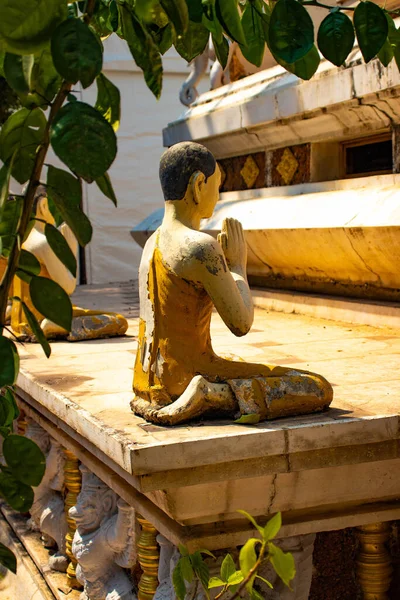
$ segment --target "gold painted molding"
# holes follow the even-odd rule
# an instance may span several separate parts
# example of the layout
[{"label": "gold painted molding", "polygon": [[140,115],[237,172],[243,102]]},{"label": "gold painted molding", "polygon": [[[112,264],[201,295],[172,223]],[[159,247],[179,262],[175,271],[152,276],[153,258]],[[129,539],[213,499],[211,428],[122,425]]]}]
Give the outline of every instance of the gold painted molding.
[{"label": "gold painted molding", "polygon": [[388,600],[387,593],[390,587],[393,569],[390,555],[385,545],[388,541],[390,536],[390,523],[386,522],[361,526],[357,528],[357,532],[360,543],[360,549],[357,561],[357,574],[359,582],[363,592],[363,596],[364,600]]},{"label": "gold painted molding", "polygon": [[138,547],[138,560],[143,572],[138,585],[139,591],[138,596],[138,600],[152,600],[158,587],[159,547],[156,538],[158,532],[152,524],[140,515],[137,514],[137,519],[142,529],[137,545]]},{"label": "gold painted molding", "polygon": [[69,515],[69,509],[76,504],[76,501],[81,489],[81,473],[79,469],[79,462],[76,456],[70,450],[63,448],[64,453],[66,457],[66,461],[64,469],[65,477],[65,489],[66,493],[65,500],[65,509],[68,526],[68,532],[66,536],[66,552],[70,562],[67,569],[67,582],[70,587],[76,589],[82,589],[81,584],[77,581],[75,573],[77,562],[72,553],[72,543],[76,528],[76,523]]}]

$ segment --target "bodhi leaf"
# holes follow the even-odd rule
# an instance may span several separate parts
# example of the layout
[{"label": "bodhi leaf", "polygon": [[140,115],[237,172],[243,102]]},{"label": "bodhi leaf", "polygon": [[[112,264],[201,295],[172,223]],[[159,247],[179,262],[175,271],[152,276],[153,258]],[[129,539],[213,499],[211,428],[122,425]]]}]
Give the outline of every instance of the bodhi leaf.
[{"label": "bodhi leaf", "polygon": [[378,53],[378,57],[382,64],[386,67],[389,65],[392,60],[394,56],[393,48],[392,47],[388,39],[387,39],[381,49]]},{"label": "bodhi leaf", "polygon": [[37,258],[31,253],[24,249],[22,249],[19,258],[18,264],[18,268],[32,275],[39,275],[41,268],[40,264]]},{"label": "bodhi leaf", "polygon": [[19,411],[16,405],[15,399],[11,390],[6,388],[4,388],[0,397],[0,426],[4,428],[10,428],[15,418],[17,418],[19,414]]},{"label": "bodhi leaf", "polygon": [[29,511],[33,503],[34,498],[34,494],[31,487],[19,481],[9,473],[5,472],[0,472],[0,494],[14,510],[25,513]]},{"label": "bodhi leaf", "polygon": [[16,574],[17,570],[17,565],[16,558],[12,551],[1,543],[0,544],[0,564],[13,573]]},{"label": "bodhi leaf", "polygon": [[236,571],[236,567],[234,562],[232,556],[228,553],[225,557],[221,565],[220,572],[221,579],[226,583],[227,583],[231,575],[233,575]]},{"label": "bodhi leaf", "polygon": [[41,143],[46,125],[46,118],[42,110],[39,108],[32,110],[25,108],[21,108],[10,116],[1,129],[0,138],[0,158],[5,164],[15,154],[12,170],[12,176],[21,184],[25,183],[29,178],[31,174],[34,162],[37,147]]},{"label": "bodhi leaf", "polygon": [[122,33],[127,42],[131,53],[136,63],[143,71],[146,83],[157,99],[160,97],[162,88],[162,76],[163,72],[161,56],[158,49],[151,36],[136,17],[135,15],[130,12],[126,5],[122,5],[118,4],[118,7],[122,25]]},{"label": "bodhi leaf", "polygon": [[291,553],[287,553],[283,552],[280,548],[272,543],[268,543],[271,564],[278,575],[288,587],[290,582],[295,576],[296,572],[295,566],[294,559]]},{"label": "bodhi leaf", "polygon": [[388,23],[385,14],[382,9],[372,2],[368,1],[359,3],[354,13],[354,24],[360,49],[362,53],[365,62],[367,63],[378,54],[384,44],[388,34]]},{"label": "bodhi leaf", "polygon": [[111,125],[115,132],[118,130],[120,122],[120,93],[118,88],[102,73],[97,76],[96,80],[98,92],[95,107]]},{"label": "bodhi leaf", "polygon": [[228,42],[224,36],[222,38],[222,42],[217,41],[213,34],[212,39],[215,51],[217,58],[223,69],[225,69],[227,64],[229,53],[229,46]]},{"label": "bodhi leaf", "polygon": [[34,276],[31,280],[29,287],[31,299],[34,306],[43,316],[49,319],[67,331],[71,331],[72,315],[72,305],[69,297],[62,287],[52,280],[44,277]]},{"label": "bodhi leaf", "polygon": [[66,267],[74,277],[76,277],[77,271],[77,261],[66,239],[58,229],[49,223],[46,223],[45,228],[45,236],[49,245],[57,257]]},{"label": "bodhi leaf", "polygon": [[81,184],[79,180],[69,173],[61,169],[49,165],[47,176],[47,191],[50,204],[54,204],[57,210],[61,215],[62,219],[67,223],[75,235],[80,245],[83,246],[90,242],[92,235],[92,227],[88,218],[83,212],[81,208],[82,194]]},{"label": "bodhi leaf", "polygon": [[221,587],[225,586],[225,582],[220,579],[221,578],[215,577],[211,577],[208,584],[208,589],[216,588],[217,587]]},{"label": "bodhi leaf", "polygon": [[267,523],[264,528],[262,532],[263,537],[265,541],[269,541],[275,538],[279,531],[282,525],[281,513],[278,513],[272,517]]},{"label": "bodhi leaf", "polygon": [[51,354],[51,349],[50,345],[45,336],[35,316],[29,308],[24,302],[20,300],[23,309],[29,325],[38,342],[39,342],[47,358],[49,358]]},{"label": "bodhi leaf", "polygon": [[12,157],[8,164],[3,165],[0,170],[0,215],[1,217],[2,210],[7,200],[9,193],[9,183],[12,169],[13,157]]},{"label": "bodhi leaf", "polygon": [[13,385],[16,381],[19,369],[19,356],[15,345],[13,341],[0,334],[0,388],[8,385],[9,386]]},{"label": "bodhi leaf", "polygon": [[58,26],[53,35],[51,41],[51,50],[54,64],[59,74],[69,82],[74,84],[80,81],[85,89],[89,87],[100,72],[102,68],[102,52],[101,47],[96,37],[86,24],[79,19],[73,18],[65,21]]},{"label": "bodhi leaf", "polygon": [[343,64],[353,47],[355,38],[354,29],[351,21],[348,16],[337,10],[332,10],[322,22],[319,29],[317,39],[319,48],[324,57],[335,65],[340,66]]},{"label": "bodhi leaf", "polygon": [[45,470],[45,465],[46,461],[43,453],[34,441],[26,437],[14,434],[10,434],[3,442],[3,454],[9,468],[11,468],[13,477],[22,483],[31,486],[38,486],[42,480]]},{"label": "bodhi leaf", "polygon": [[67,17],[67,3],[63,0],[0,0],[0,37],[4,40],[7,50],[19,54],[29,54],[37,52],[46,45],[57,25]]},{"label": "bodhi leaf", "polygon": [[386,17],[388,24],[388,37],[385,42],[377,56],[382,63],[386,68],[393,58],[400,41],[398,33],[392,17],[386,13]]},{"label": "bodhi leaf", "polygon": [[32,71],[31,80],[31,91],[36,95],[38,95],[42,102],[45,100],[49,103],[51,102],[56,94],[61,82],[61,78],[56,69],[53,63],[50,47],[45,47],[38,56],[35,56],[35,60]]},{"label": "bodhi leaf", "polygon": [[117,205],[117,199],[114,192],[109,175],[106,172],[106,174],[96,180],[96,183],[103,194],[113,202],[116,207]]},{"label": "bodhi leaf", "polygon": [[191,62],[195,57],[203,53],[208,42],[209,38],[209,32],[203,24],[190,21],[187,33],[183,36],[177,38],[175,42],[175,47],[178,52],[187,62]]},{"label": "bodhi leaf", "polygon": [[181,570],[183,578],[189,583],[191,583],[192,582],[194,577],[194,573],[189,556],[183,556],[180,560],[181,566]]},{"label": "bodhi leaf", "polygon": [[243,30],[238,10],[238,5],[237,0],[215,0],[215,7],[216,15],[220,24],[231,39],[237,42],[241,45],[246,46],[246,39]]},{"label": "bodhi leaf", "polygon": [[60,109],[53,122],[50,133],[50,138],[52,147],[57,156],[68,166],[70,170],[90,183],[103,175],[108,170],[115,158],[117,150],[116,136],[112,127],[96,109],[85,103],[79,101],[70,103]]},{"label": "bodhi leaf", "polygon": [[179,560],[174,569],[172,576],[172,580],[174,588],[175,593],[178,599],[179,600],[185,600],[186,592],[186,588],[181,568],[181,561]]},{"label": "bodhi leaf", "polygon": [[19,55],[10,53],[6,53],[4,60],[4,73],[8,83],[13,90],[19,94],[28,94],[30,90],[30,83],[32,70],[34,63],[34,58],[33,54],[23,55]]},{"label": "bodhi leaf", "polygon": [[262,63],[265,49],[265,41],[263,20],[257,9],[258,8],[255,3],[248,3],[246,6],[242,16],[242,26],[247,42],[247,46],[240,47],[243,55],[249,62],[259,67]]},{"label": "bodhi leaf", "polygon": [[0,236],[2,243],[2,254],[7,257],[13,242],[15,239],[21,216],[24,202],[23,197],[19,196],[8,198],[3,208],[2,216],[0,220]]},{"label": "bodhi leaf", "polygon": [[256,545],[262,542],[258,539],[254,538],[250,538],[241,549],[239,556],[240,567],[242,574],[246,578],[250,571],[254,566],[257,560],[257,557],[255,549]]},{"label": "bodhi leaf", "polygon": [[190,558],[194,571],[203,587],[206,591],[208,588],[208,583],[210,578],[209,569],[207,565],[204,561],[200,552],[201,551],[196,551],[194,554],[190,555]]},{"label": "bodhi leaf", "polygon": [[304,80],[309,80],[314,75],[317,70],[320,63],[320,56],[315,44],[308,53],[303,57],[294,63],[284,65],[286,69],[294,74],[298,77]]},{"label": "bodhi leaf", "polygon": [[178,37],[179,37],[185,34],[188,28],[189,18],[188,12],[188,8],[185,0],[160,0],[160,3],[168,17],[170,22],[172,23],[174,27]]},{"label": "bodhi leaf", "polygon": [[264,528],[259,525],[258,524],[254,518],[247,512],[243,510],[239,510],[236,512],[238,512],[244,516],[251,522],[255,529],[257,529],[263,536],[264,530]]},{"label": "bodhi leaf", "polygon": [[294,63],[306,55],[311,49],[314,43],[314,28],[312,20],[307,11],[300,3],[295,0],[278,0],[273,9],[270,20],[269,31],[269,46],[272,53],[282,60],[290,64]]}]

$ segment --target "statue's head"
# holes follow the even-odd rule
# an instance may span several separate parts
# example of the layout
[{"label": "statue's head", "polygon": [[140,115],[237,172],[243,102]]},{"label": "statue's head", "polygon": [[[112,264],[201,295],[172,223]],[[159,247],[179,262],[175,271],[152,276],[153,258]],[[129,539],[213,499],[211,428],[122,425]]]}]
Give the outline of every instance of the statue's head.
[{"label": "statue's head", "polygon": [[206,148],[200,144],[193,142],[181,142],[171,147],[165,151],[161,158],[159,171],[160,179],[165,201],[179,201],[189,197],[195,204],[201,218],[207,218],[211,217],[219,196],[219,189],[221,176],[219,168],[213,154]]},{"label": "statue's head", "polygon": [[95,475],[88,470],[83,464],[80,468],[82,475],[82,487],[75,506],[69,510],[69,514],[76,522],[77,528],[80,534],[86,534],[95,531],[101,527],[102,523],[110,518],[117,512],[117,495]]}]

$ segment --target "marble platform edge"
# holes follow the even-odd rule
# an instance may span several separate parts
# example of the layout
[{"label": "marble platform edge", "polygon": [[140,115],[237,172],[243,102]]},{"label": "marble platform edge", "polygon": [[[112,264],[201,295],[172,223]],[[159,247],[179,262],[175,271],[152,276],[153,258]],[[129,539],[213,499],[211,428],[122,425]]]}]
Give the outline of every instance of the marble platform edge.
[{"label": "marble platform edge", "polygon": [[[132,475],[115,462],[98,447],[89,441],[27,394],[22,397],[18,397],[18,403],[25,412],[31,411],[35,420],[43,418],[54,426],[63,431],[67,439],[72,439],[89,453],[94,456],[139,492],[146,493],[230,480],[260,477],[270,474],[296,472],[313,469],[365,463],[395,459],[400,456],[398,416],[383,418],[379,421],[369,419],[370,426],[367,433],[356,420],[352,429],[344,434],[347,444],[334,448],[329,445],[330,437],[325,425],[313,430],[314,443],[320,448],[309,447],[307,451],[302,450],[302,439],[292,441],[292,450],[288,451],[289,443],[288,429],[283,431],[285,446],[279,455],[275,446],[269,452],[248,459],[230,460],[228,455],[223,463],[205,464],[180,468],[170,464],[169,469],[161,470],[159,465],[157,470],[139,475]],[[307,444],[313,444],[310,437]],[[368,443],[364,443],[367,435]]]},{"label": "marble platform edge", "polygon": [[[53,415],[60,428],[68,427],[75,431],[83,445],[93,445],[104,455],[130,475],[135,477],[168,471],[216,465],[268,456],[285,455],[303,451],[313,451],[340,446],[355,446],[364,444],[366,439],[371,443],[399,439],[399,415],[395,414],[361,417],[349,417],[337,416],[337,408],[318,415],[262,423],[252,426],[215,423],[215,435],[209,434],[202,438],[202,427],[186,426],[183,431],[193,433],[193,437],[183,439],[179,437],[179,428],[172,429],[168,440],[157,440],[149,434],[147,443],[137,444],[125,434],[103,425],[101,421],[61,394],[36,382],[30,374],[21,369],[17,384],[17,391],[23,399],[33,405],[38,410],[46,409],[49,416]],[[138,428],[141,438],[146,439],[144,428]],[[141,488],[136,479],[136,487]]]},{"label": "marble platform edge", "polygon": [[[79,600],[80,592],[73,590],[67,586],[66,574],[52,571],[48,566],[49,553],[44,547],[40,539],[41,533],[29,531],[26,524],[27,518],[9,508],[4,502],[0,500],[0,530],[3,538],[7,537],[7,544],[15,554],[17,558],[17,567],[18,589],[21,593],[21,587],[26,586],[30,598],[33,590],[36,589],[32,597],[36,600]],[[15,593],[16,582],[11,581],[15,576],[8,573],[4,581],[9,580],[9,588],[0,591],[0,599],[3,594],[11,599],[11,593]],[[12,600],[24,600],[29,597],[14,596]]]},{"label": "marble platform edge", "polygon": [[254,305],[259,308],[287,314],[297,314],[319,319],[331,320],[336,322],[387,328],[400,329],[400,303],[371,301],[304,293],[282,290],[265,289],[258,287],[251,287]]},{"label": "marble platform edge", "polygon": [[[227,548],[243,545],[249,537],[258,535],[246,519],[224,521],[221,514],[221,521],[207,524],[183,525],[169,516],[144,495],[138,492],[115,472],[70,437],[66,433],[23,401],[22,407],[28,416],[34,420],[62,445],[71,451],[94,473],[130,505],[152,523],[157,530],[175,545],[183,544],[187,546],[190,552],[205,547],[211,550]],[[400,506],[398,501],[387,501],[368,504],[357,504],[351,503],[333,511],[326,508],[309,513],[298,511],[295,515],[292,511],[289,517],[283,512],[283,526],[280,532],[280,537],[328,531],[380,521],[389,521],[399,518]],[[266,515],[259,518],[260,522],[268,519]]]}]

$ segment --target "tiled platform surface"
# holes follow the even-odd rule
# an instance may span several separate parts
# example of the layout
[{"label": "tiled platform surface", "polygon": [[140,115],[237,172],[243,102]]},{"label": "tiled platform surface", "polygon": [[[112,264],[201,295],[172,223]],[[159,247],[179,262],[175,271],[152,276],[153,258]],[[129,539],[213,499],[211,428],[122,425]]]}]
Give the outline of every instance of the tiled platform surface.
[{"label": "tiled platform surface", "polygon": [[158,527],[175,540],[201,538],[211,549],[227,543],[213,525],[221,517],[232,530],[231,541],[239,542],[241,525],[237,523],[237,508],[244,508],[257,516],[282,510],[285,518],[284,535],[326,529],[400,517],[399,409],[400,405],[400,330],[341,323],[304,316],[257,309],[253,328],[245,338],[234,338],[216,314],[212,326],[213,345],[218,353],[234,353],[247,360],[299,367],[322,374],[334,385],[335,395],[331,410],[323,414],[251,425],[240,425],[219,421],[168,428],[151,425],[131,413],[129,407],[136,343],[138,303],[136,282],[113,286],[88,286],[77,291],[74,301],[81,306],[120,311],[129,318],[130,326],[126,338],[70,344],[66,342],[52,343],[52,357],[47,361],[38,345],[27,344],[21,349],[22,369],[18,385],[23,404],[48,430],[65,444],[70,440],[78,454],[101,476],[116,485],[116,491],[133,503],[139,502],[140,510],[157,522]]}]

